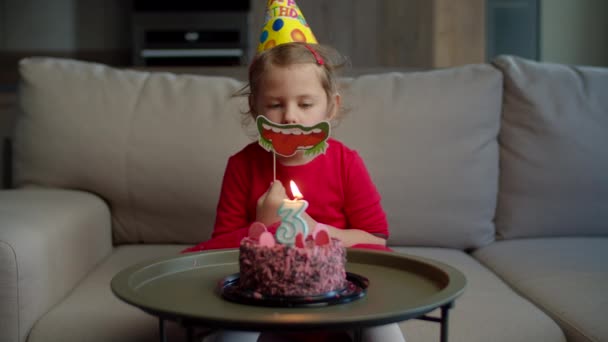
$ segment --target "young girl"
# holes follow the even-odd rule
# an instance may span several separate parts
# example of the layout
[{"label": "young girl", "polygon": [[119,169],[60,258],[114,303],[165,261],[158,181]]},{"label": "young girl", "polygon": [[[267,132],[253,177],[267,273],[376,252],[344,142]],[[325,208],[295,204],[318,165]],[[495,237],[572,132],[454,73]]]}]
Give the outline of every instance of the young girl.
[{"label": "young girl", "polygon": [[[327,227],[331,236],[341,240],[345,246],[384,249],[388,235],[388,227],[385,214],[380,203],[381,198],[372,181],[360,156],[337,140],[329,138],[329,146],[324,154],[308,157],[302,150],[289,157],[276,156],[276,179],[273,179],[273,156],[256,142],[250,144],[229,159],[223,181],[212,239],[190,250],[197,250],[226,247],[238,247],[241,239],[246,236],[251,223],[258,221],[272,227],[281,220],[277,213],[283,199],[289,197],[284,185],[293,179],[309,204],[304,217],[310,228],[320,223]],[[302,43],[289,43],[276,46],[259,54],[250,67],[248,98],[251,118],[263,115],[272,122],[283,124],[297,124],[312,126],[324,120],[336,120],[339,115],[341,101],[335,71],[342,63],[336,52],[327,47]],[[404,341],[400,328],[395,324],[363,330],[363,340],[386,341]],[[223,332],[212,337],[217,341],[236,340],[257,340],[258,333]],[[338,337],[334,334],[297,334],[299,340],[321,340],[323,336],[334,341]],[[293,334],[263,334],[260,340],[295,340]]]}]

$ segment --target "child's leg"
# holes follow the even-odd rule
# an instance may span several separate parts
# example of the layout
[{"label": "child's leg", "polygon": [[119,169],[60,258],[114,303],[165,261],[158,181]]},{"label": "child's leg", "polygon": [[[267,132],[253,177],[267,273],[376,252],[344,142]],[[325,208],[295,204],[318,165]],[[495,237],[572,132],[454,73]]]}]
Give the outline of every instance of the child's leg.
[{"label": "child's leg", "polygon": [[352,341],[349,335],[346,331],[330,331],[328,332],[299,332],[287,333],[265,332],[260,334],[259,342],[311,342],[309,341],[318,342],[352,342]]},{"label": "child's leg", "polygon": [[[339,332],[321,333],[264,333],[240,331],[220,330],[206,337],[203,342],[254,342],[258,341],[263,342],[303,341],[310,340],[312,337],[316,342],[327,341],[337,342],[350,340],[348,334]],[[361,334],[361,341],[366,342],[405,342],[405,339],[397,323],[362,329]]]},{"label": "child's leg", "polygon": [[207,336],[203,340],[203,342],[257,342],[260,334],[259,332],[241,331],[224,330],[220,330]]},{"label": "child's leg", "polygon": [[364,342],[405,342],[405,339],[398,324],[395,323],[391,324],[362,329],[361,335],[361,340]]}]

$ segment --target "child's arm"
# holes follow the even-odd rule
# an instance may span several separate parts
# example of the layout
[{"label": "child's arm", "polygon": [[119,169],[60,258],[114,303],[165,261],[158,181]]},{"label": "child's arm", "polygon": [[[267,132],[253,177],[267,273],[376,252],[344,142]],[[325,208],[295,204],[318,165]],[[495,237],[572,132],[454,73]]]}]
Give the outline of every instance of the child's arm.
[{"label": "child's arm", "polygon": [[220,196],[216,213],[216,219],[211,239],[202,242],[186,251],[196,251],[223,248],[235,248],[239,246],[241,239],[248,235],[250,222],[247,205],[248,191],[251,187],[250,180],[248,176],[248,166],[246,157],[241,153],[229,158],[222,183]]},{"label": "child's arm", "polygon": [[375,244],[385,246],[386,244],[386,240],[362,230],[356,229],[339,229],[331,226],[327,226],[329,230],[330,236],[341,240],[346,247],[350,247],[357,244]]},{"label": "child's arm", "polygon": [[[374,244],[384,246],[386,246],[386,239],[376,236],[363,230],[357,229],[341,229],[325,224],[329,231],[330,236],[337,239],[341,240],[345,247],[350,247],[354,245],[361,244]],[[309,227],[314,227],[319,223],[311,217],[306,213],[303,215]]]},{"label": "child's arm", "polygon": [[[343,244],[348,247],[359,245],[375,245],[384,247],[387,243],[388,233],[388,225],[385,213],[381,205],[381,198],[365,166],[363,161],[358,154],[355,152],[346,156],[346,164],[345,175],[343,176],[344,184],[344,200],[342,209],[346,217],[346,227],[340,227],[333,226],[324,222],[318,222],[327,225],[330,236],[342,240]],[[318,223],[307,214],[306,219],[308,224],[311,229]]]},{"label": "child's arm", "polygon": [[252,183],[249,156],[243,153],[239,153],[228,160],[222,184],[220,196],[216,213],[216,218],[212,238],[186,250],[187,252],[222,248],[232,248],[239,247],[241,240],[248,235],[250,224],[254,221],[264,222],[271,233],[275,232],[280,219],[277,214],[278,208],[286,196],[285,191],[280,182],[276,182],[258,199],[257,206],[252,208],[248,207],[250,192],[254,187]]},{"label": "child's arm", "polygon": [[278,211],[283,202],[287,197],[285,189],[280,181],[273,181],[269,189],[257,200],[256,217],[256,221],[261,222],[268,226],[281,220],[280,216],[278,215]]},{"label": "child's arm", "polygon": [[[287,197],[285,189],[280,181],[274,181],[271,185],[268,191],[261,196],[257,204],[257,212],[256,221],[261,222],[268,226],[281,220],[277,212],[283,201]],[[341,240],[344,245],[348,247],[358,244],[375,244],[385,246],[387,240],[359,229],[339,229],[329,225],[324,225],[328,228],[330,236]],[[309,227],[314,227],[318,223],[305,212],[303,215]]]}]

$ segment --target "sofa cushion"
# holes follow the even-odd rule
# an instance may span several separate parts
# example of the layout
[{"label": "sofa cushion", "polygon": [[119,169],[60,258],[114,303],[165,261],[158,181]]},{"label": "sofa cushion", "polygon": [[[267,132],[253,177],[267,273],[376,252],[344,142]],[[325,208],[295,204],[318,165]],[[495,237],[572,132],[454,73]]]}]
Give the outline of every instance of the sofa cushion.
[{"label": "sofa cushion", "polygon": [[[112,208],[115,243],[197,242],[209,238],[226,158],[251,140],[241,127],[241,112],[245,107],[244,101],[229,99],[243,84],[228,78],[125,71],[97,64],[50,58],[24,59],[20,65],[21,76],[20,99],[24,114],[19,119],[16,146],[16,179],[18,186],[30,183],[91,191],[106,199]],[[389,74],[361,77],[350,81],[344,98],[353,110],[336,131],[353,148],[360,150],[383,197],[392,232],[391,243],[466,248],[482,246],[492,241],[494,235],[493,218],[497,185],[497,134],[499,123],[501,88],[501,74],[488,65],[476,65],[438,71],[407,74]]]},{"label": "sofa cushion", "polygon": [[381,194],[389,223],[391,245],[408,245],[450,247],[462,249],[482,246],[493,241],[495,233],[493,223],[498,183],[498,152],[497,137],[499,128],[502,87],[502,76],[496,69],[487,65],[471,65],[449,69],[423,72],[377,74],[358,77],[348,83],[344,95],[350,110],[335,130],[337,137],[360,152]]},{"label": "sofa cushion", "polygon": [[474,256],[496,273],[517,291],[540,307],[558,322],[571,342],[591,342],[608,341],[608,326],[606,322],[606,293],[608,281],[608,267],[605,262],[608,258],[608,238],[574,238],[515,239],[497,242],[475,252]]},{"label": "sofa cushion", "polygon": [[228,78],[141,72],[121,70],[98,64],[51,58],[30,58],[20,62],[21,83],[19,93],[23,115],[19,116],[16,134],[15,177],[17,185],[35,184],[88,191],[98,194],[108,202],[112,210],[114,243],[155,243],[159,242],[196,243],[208,238],[211,233],[221,181],[228,156],[250,141],[241,124],[244,99],[231,99],[233,95],[243,84]]},{"label": "sofa cushion", "polygon": [[[119,246],[110,257],[87,277],[66,299],[54,308],[35,325],[29,337],[28,342],[49,341],[158,341],[158,320],[146,313],[117,299],[112,293],[109,285],[113,276],[126,267],[141,261],[176,255],[182,246],[143,246]],[[461,251],[436,248],[399,248],[399,251],[434,259],[450,264],[462,271],[467,278],[467,286],[463,295],[456,301],[454,309],[450,312],[450,340],[476,342],[495,341],[499,342],[526,341],[565,342],[563,334],[557,325],[536,307],[515,293],[494,275],[473,258]],[[439,341],[439,324],[420,321],[409,321],[402,324],[408,342],[425,341]],[[183,331],[177,325],[170,325],[169,340],[184,340]],[[77,322],[67,326],[64,322]],[[99,327],[113,327],[108,329]]]},{"label": "sofa cushion", "polygon": [[86,274],[112,252],[109,209],[101,199],[87,192],[40,189],[32,189],[6,190],[0,192],[0,340],[25,341],[29,331],[37,319],[65,297]]},{"label": "sofa cushion", "polygon": [[534,62],[515,57],[501,56],[493,62],[505,74],[502,125],[499,139],[501,172],[496,224],[497,233],[504,238],[527,237],[608,235],[608,113],[608,68],[583,67]]},{"label": "sofa cushion", "polygon": [[[548,316],[527,300],[521,297],[489,270],[469,255],[461,251],[437,248],[397,247],[397,252],[430,258],[450,265],[458,269],[465,275],[467,282],[464,294],[456,300],[452,309],[449,314],[449,341],[483,342],[488,341],[538,341],[549,342],[566,341],[563,333],[557,324]],[[400,323],[408,342],[427,341],[439,341],[439,324],[416,320]],[[438,309],[430,315],[438,316]]]},{"label": "sofa cushion", "polygon": [[[39,320],[34,326],[29,335],[27,342],[54,341],[71,342],[90,341],[143,342],[159,340],[159,322],[157,318],[144,312],[138,308],[130,305],[117,298],[112,292],[110,286],[111,279],[122,269],[139,262],[152,259],[177,255],[184,246],[177,245],[117,246],[111,256],[82,281],[77,288]],[[176,324],[168,324],[168,340],[175,341],[185,340],[184,331]]]}]

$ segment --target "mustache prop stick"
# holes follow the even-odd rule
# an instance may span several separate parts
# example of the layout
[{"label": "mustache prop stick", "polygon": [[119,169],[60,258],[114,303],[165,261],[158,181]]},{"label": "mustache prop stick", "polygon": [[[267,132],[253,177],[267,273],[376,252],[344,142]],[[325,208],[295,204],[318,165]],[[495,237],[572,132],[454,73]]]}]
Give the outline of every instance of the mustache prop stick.
[{"label": "mustache prop stick", "polygon": [[276,154],[286,157],[292,156],[299,151],[304,151],[306,156],[314,156],[324,153],[329,145],[327,141],[330,135],[330,125],[328,121],[323,121],[313,126],[305,126],[297,124],[281,124],[275,123],[269,120],[264,116],[260,115],[256,119],[257,128],[259,133],[259,137],[258,141],[261,147],[268,151],[273,153],[273,180],[276,180]]}]

